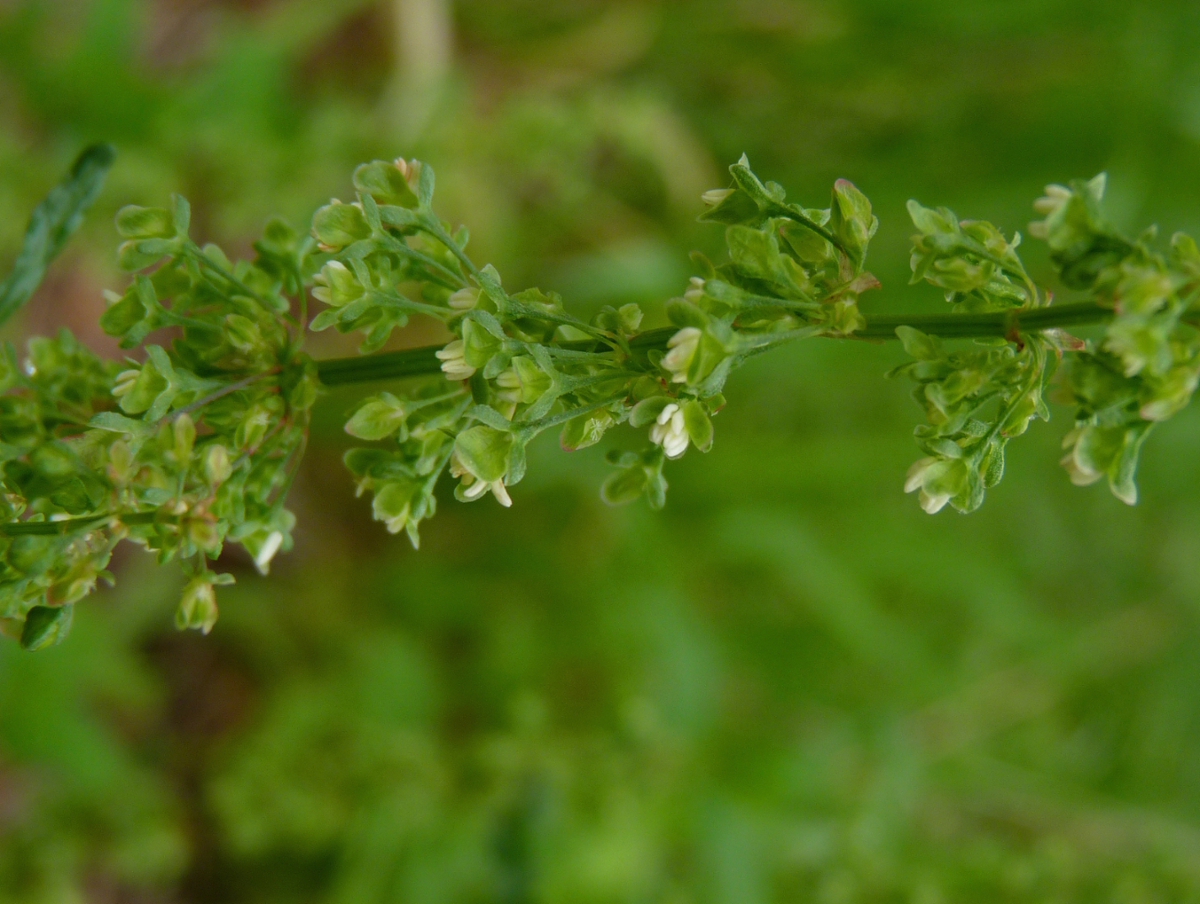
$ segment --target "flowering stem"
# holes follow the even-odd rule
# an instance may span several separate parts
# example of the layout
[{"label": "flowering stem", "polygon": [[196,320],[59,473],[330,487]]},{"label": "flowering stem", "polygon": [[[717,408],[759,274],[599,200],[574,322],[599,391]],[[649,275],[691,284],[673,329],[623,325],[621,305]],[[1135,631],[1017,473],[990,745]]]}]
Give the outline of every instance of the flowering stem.
[{"label": "flowering stem", "polygon": [[[896,327],[909,325],[929,335],[950,339],[989,338],[1012,338],[1018,334],[1104,323],[1113,317],[1113,310],[1091,302],[1083,302],[1056,306],[999,313],[965,314],[864,314],[865,326],[847,337],[829,337],[876,340],[896,339]],[[439,373],[441,363],[435,356],[441,345],[352,357],[316,361],[319,379],[327,386],[366,383]],[[628,341],[631,349],[663,348],[678,329],[669,326],[644,332]]]},{"label": "flowering stem", "polygon": [[157,512],[152,511],[122,514],[118,512],[54,521],[19,521],[0,524],[0,536],[49,536],[64,535],[100,527],[114,519],[128,525],[153,523],[157,517]]}]

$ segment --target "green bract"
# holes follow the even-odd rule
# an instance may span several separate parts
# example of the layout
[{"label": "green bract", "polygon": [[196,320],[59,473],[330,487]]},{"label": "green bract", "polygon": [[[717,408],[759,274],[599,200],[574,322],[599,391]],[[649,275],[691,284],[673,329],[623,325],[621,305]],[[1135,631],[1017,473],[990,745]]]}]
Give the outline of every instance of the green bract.
[{"label": "green bract", "polygon": [[[253,260],[232,262],[215,246],[198,247],[189,237],[189,205],[179,197],[164,209],[127,207],[118,212],[119,261],[134,274],[122,293],[110,293],[100,325],[132,353],[123,363],[101,361],[67,334],[31,340],[24,360],[5,346],[0,364],[0,626],[31,650],[58,642],[70,628],[72,607],[103,578],[114,546],[124,538],[184,567],[187,577],[176,624],[209,632],[218,617],[216,586],[233,580],[209,568],[227,543],[241,544],[263,574],[277,552],[289,550],[294,519],[284,506],[321,385],[407,379],[355,405],[345,431],[370,445],[349,450],[344,461],[379,521],[418,544],[420,523],[437,511],[437,483],[448,473],[462,502],[490,496],[506,507],[526,471],[526,446],[538,434],[554,429],[567,452],[594,445],[619,424],[645,431],[642,451],[612,452],[601,496],[614,505],[644,496],[656,509],[665,502],[664,464],[694,448],[709,451],[726,378],[747,357],[802,337],[899,339],[913,360],[894,371],[911,379],[927,420],[915,433],[924,456],[911,467],[906,485],[926,511],[976,509],[1003,474],[1007,443],[1049,412],[1045,401],[1054,372],[1076,411],[1063,462],[1075,484],[1106,480],[1119,499],[1134,502],[1136,460],[1150,428],[1185,407],[1200,380],[1200,337],[1195,329],[1200,253],[1192,239],[1178,234],[1165,254],[1152,248],[1152,232],[1132,242],[1117,234],[1100,216],[1104,178],[1048,188],[1029,233],[1046,241],[1063,285],[1081,297],[1061,306],[1031,280],[1017,253],[1020,237],[913,202],[913,280],[938,287],[952,306],[946,315],[863,315],[858,297],[880,284],[864,266],[878,224],[867,198],[845,179],[835,183],[827,210],[789,203],[781,186],[757,179],[744,158],[730,169],[731,186],[706,193],[703,220],[724,226],[729,259],[717,264],[697,256],[699,274],[664,308],[667,325],[645,331],[638,306],[606,307],[588,322],[571,315],[559,296],[537,290],[507,291],[495,269],[470,259],[467,230],[444,223],[433,210],[434,171],[417,161],[374,161],[355,170],[353,202],[334,201],[316,212],[308,239],[277,219],[268,223]],[[92,151],[36,213],[15,276],[5,283],[0,318],[23,302],[95,193],[112,152]],[[362,334],[362,357],[314,362],[302,351],[306,331],[331,328]],[[383,353],[377,351],[413,314],[439,321],[447,339],[435,348]],[[1066,329],[1106,323],[1102,337],[1083,343]],[[308,291],[323,307],[307,321]]]}]

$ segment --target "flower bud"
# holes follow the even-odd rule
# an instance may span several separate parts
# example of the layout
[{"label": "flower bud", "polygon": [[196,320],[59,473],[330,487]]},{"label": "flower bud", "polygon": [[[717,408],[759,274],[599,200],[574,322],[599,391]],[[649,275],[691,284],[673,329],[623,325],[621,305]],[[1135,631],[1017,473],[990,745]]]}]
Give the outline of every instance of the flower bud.
[{"label": "flower bud", "polygon": [[284,537],[280,531],[271,531],[262,542],[254,556],[255,565],[258,571],[264,576],[268,574],[271,562],[281,547]]},{"label": "flower bud", "polygon": [[436,357],[442,361],[441,368],[447,379],[454,381],[460,381],[468,379],[475,374],[475,368],[467,363],[464,355],[465,349],[463,340],[457,339],[447,344],[445,348],[436,352]]},{"label": "flower bud", "polygon": [[662,409],[650,431],[650,438],[653,443],[662,447],[668,459],[676,459],[682,456],[686,450],[689,442],[689,436],[684,414],[679,405],[673,402],[668,404]]},{"label": "flower bud", "polygon": [[173,437],[174,453],[179,463],[186,463],[191,457],[196,434],[195,423],[187,413],[182,413],[175,418],[173,426]]},{"label": "flower bud", "polygon": [[136,205],[127,205],[119,210],[115,219],[116,230],[122,238],[138,240],[173,238],[176,233],[172,213],[166,209],[141,207]]},{"label": "flower bud", "polygon": [[312,230],[321,250],[328,252],[336,251],[356,242],[370,237],[371,230],[363,212],[358,206],[343,203],[335,199],[330,204],[319,209],[314,216]]},{"label": "flower bud", "polygon": [[314,298],[332,307],[341,307],[363,296],[364,289],[353,272],[338,260],[328,262],[314,278],[314,287],[311,292]]},{"label": "flower bud", "polygon": [[468,287],[459,290],[455,292],[449,297],[448,302],[449,307],[457,311],[464,311],[472,309],[477,305],[480,295],[480,290],[475,288]]},{"label": "flower bud", "polygon": [[684,383],[688,382],[688,373],[699,346],[703,331],[695,327],[683,327],[667,343],[669,350],[664,356],[661,362],[662,367],[671,373],[671,382]]},{"label": "flower bud", "polygon": [[221,444],[213,444],[206,449],[204,460],[204,469],[207,480],[214,487],[223,483],[232,475],[232,467],[226,447]]},{"label": "flower bud", "polygon": [[197,629],[207,635],[217,621],[218,613],[214,589],[211,581],[212,575],[205,574],[191,580],[185,587],[175,618],[177,628],[181,630],[188,629]]}]

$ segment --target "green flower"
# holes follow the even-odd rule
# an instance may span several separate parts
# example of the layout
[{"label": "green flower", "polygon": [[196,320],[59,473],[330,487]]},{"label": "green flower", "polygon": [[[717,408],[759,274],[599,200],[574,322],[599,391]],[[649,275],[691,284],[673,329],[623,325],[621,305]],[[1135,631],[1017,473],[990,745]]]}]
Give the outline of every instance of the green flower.
[{"label": "green flower", "polygon": [[919,490],[919,504],[924,511],[930,514],[937,513],[966,489],[968,476],[966,465],[962,459],[945,459],[926,457],[915,462],[909,469],[904,487],[906,494]]},{"label": "green flower", "polygon": [[333,307],[342,307],[363,296],[365,290],[354,274],[340,261],[333,260],[328,262],[314,278],[313,298]]}]

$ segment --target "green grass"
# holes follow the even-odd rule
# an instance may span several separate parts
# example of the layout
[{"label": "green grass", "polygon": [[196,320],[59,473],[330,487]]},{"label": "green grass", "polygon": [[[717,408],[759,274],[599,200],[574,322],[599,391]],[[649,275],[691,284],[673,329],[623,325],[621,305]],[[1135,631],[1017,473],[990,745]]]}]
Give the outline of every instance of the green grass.
[{"label": "green grass", "polygon": [[[34,655],[0,646],[0,901],[129,900],[352,902],[1168,902],[1200,900],[1200,479],[1200,426],[1189,412],[1154,433],[1143,454],[1140,504],[1129,510],[1101,488],[1072,488],[1055,462],[1071,413],[1061,407],[1011,447],[1006,478],[977,514],[925,516],[901,489],[919,413],[903,384],[881,378],[901,354],[894,345],[809,341],[757,359],[733,377],[712,452],[675,463],[666,511],[604,508],[595,490],[607,469],[597,448],[564,457],[549,441],[535,446],[512,510],[444,501],[416,553],[373,523],[340,462],[349,389],[325,400],[293,503],[301,522],[296,549],[263,580],[241,559],[212,636],[179,635],[170,627],[179,580],[126,551],[119,590],[86,602],[65,645]],[[87,140],[114,140],[122,153],[97,211],[29,308],[24,331],[66,323],[97,346],[100,287],[116,284],[110,213],[125,202],[161,203],[172,189],[191,197],[199,232],[238,248],[277,210],[300,222],[332,194],[348,195],[351,167],[374,156],[418,155],[435,165],[448,214],[470,224],[478,259],[495,263],[510,285],[563,290],[573,311],[679,293],[689,249],[717,250],[721,234],[694,222],[699,196],[740,153],[806,203],[822,206],[834,177],[849,177],[873,198],[882,223],[870,265],[885,284],[867,310],[938,309],[936,292],[907,286],[908,196],[1022,230],[1043,183],[1109,170],[1114,218],[1126,227],[1200,228],[1200,81],[1195,4],[782,2],[576,3],[464,0],[456,6],[455,70],[421,130],[397,98],[387,7],[331,2],[211,3],[174,31],[166,3],[91,0],[79,9],[25,0],[0,11],[0,255],[14,256],[28,211]],[[324,355],[351,353],[322,334]],[[414,327],[410,344],[437,341]]]}]

